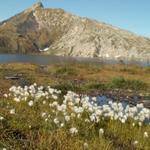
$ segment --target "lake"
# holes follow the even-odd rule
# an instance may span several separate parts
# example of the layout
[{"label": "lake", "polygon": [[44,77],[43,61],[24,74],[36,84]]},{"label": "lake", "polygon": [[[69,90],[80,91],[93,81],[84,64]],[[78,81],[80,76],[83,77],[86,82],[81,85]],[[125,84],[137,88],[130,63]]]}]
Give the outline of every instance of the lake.
[{"label": "lake", "polygon": [[116,59],[116,60],[100,58],[92,58],[74,57],[60,56],[42,55],[37,55],[19,54],[0,54],[0,63],[17,63],[15,62],[24,63],[30,63],[42,65],[45,65],[59,63],[69,63],[73,62],[86,63],[103,64],[135,64],[143,66],[150,66],[150,61],[147,61],[127,60]]}]

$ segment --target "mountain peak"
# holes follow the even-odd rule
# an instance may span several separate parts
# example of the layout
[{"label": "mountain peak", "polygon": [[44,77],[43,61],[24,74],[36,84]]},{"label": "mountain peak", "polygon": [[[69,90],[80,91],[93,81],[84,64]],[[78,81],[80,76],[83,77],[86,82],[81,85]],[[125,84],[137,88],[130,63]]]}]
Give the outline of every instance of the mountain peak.
[{"label": "mountain peak", "polygon": [[44,7],[42,3],[43,2],[37,2],[39,3],[35,3],[32,7],[33,10],[37,9],[42,8]]},{"label": "mountain peak", "polygon": [[[10,52],[17,53],[15,52],[25,53],[40,52],[53,55],[71,56],[90,57],[96,57],[114,59],[120,59],[124,58],[127,60],[136,58],[137,59],[145,60],[150,61],[150,39],[142,37],[124,30],[117,28],[107,24],[98,22],[87,18],[83,18],[75,16],[61,9],[56,9],[48,8],[44,9],[42,2],[38,2],[31,7],[4,22],[0,24],[0,52]],[[44,51],[47,50],[47,52]]]}]

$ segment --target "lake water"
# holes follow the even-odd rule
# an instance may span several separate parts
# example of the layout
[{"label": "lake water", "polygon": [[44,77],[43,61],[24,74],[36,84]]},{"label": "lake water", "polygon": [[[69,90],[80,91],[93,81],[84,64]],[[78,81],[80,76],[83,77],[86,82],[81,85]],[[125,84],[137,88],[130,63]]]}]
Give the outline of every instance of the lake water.
[{"label": "lake water", "polygon": [[78,62],[83,63],[87,63],[104,64],[117,64],[121,63],[128,64],[135,64],[143,66],[150,66],[150,61],[138,61],[120,60],[115,60],[99,58],[92,58],[74,57],[59,56],[43,55],[32,55],[8,54],[0,54],[0,63],[14,63],[18,62],[23,63],[30,63],[44,65],[52,64],[57,63]]}]

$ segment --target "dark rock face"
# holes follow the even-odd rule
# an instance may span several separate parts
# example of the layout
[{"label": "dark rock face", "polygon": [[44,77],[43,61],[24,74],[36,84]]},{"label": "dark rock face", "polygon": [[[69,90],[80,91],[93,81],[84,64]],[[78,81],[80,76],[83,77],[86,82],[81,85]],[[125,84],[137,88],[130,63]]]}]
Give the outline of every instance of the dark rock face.
[{"label": "dark rock face", "polygon": [[[3,53],[37,53],[39,52],[39,48],[38,43],[39,45],[40,36],[42,36],[46,33],[43,31],[43,32],[39,30],[39,26],[33,14],[33,13],[35,10],[36,9],[42,9],[42,5],[40,4],[36,4],[31,8],[7,20],[2,22],[0,26],[0,52]],[[46,40],[44,43],[45,44]]]},{"label": "dark rock face", "polygon": [[46,48],[48,50],[45,52],[43,51],[42,53],[57,55],[66,56],[71,56],[94,57],[102,57],[120,59],[120,58],[139,59],[150,60],[150,39],[148,38],[142,37],[130,32],[114,27],[110,25],[85,18],[78,17],[66,12],[61,9],[45,9],[41,3],[37,3],[30,8],[15,16],[14,16],[7,20],[0,23],[0,53],[38,53]]}]

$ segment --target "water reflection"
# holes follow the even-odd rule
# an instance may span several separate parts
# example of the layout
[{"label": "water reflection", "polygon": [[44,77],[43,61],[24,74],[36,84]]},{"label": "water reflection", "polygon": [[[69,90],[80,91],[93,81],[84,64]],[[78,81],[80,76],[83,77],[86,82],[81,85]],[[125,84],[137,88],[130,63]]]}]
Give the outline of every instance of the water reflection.
[{"label": "water reflection", "polygon": [[150,66],[150,60],[143,61],[143,60],[118,60],[99,58],[92,58],[74,57],[60,56],[42,55],[29,55],[11,54],[0,54],[0,63],[13,63],[17,62],[26,63],[30,63],[44,65],[52,64],[57,63],[75,62],[86,63],[92,63],[103,64],[101,63],[108,64],[119,64],[117,63],[126,64],[135,64],[143,66]]}]

